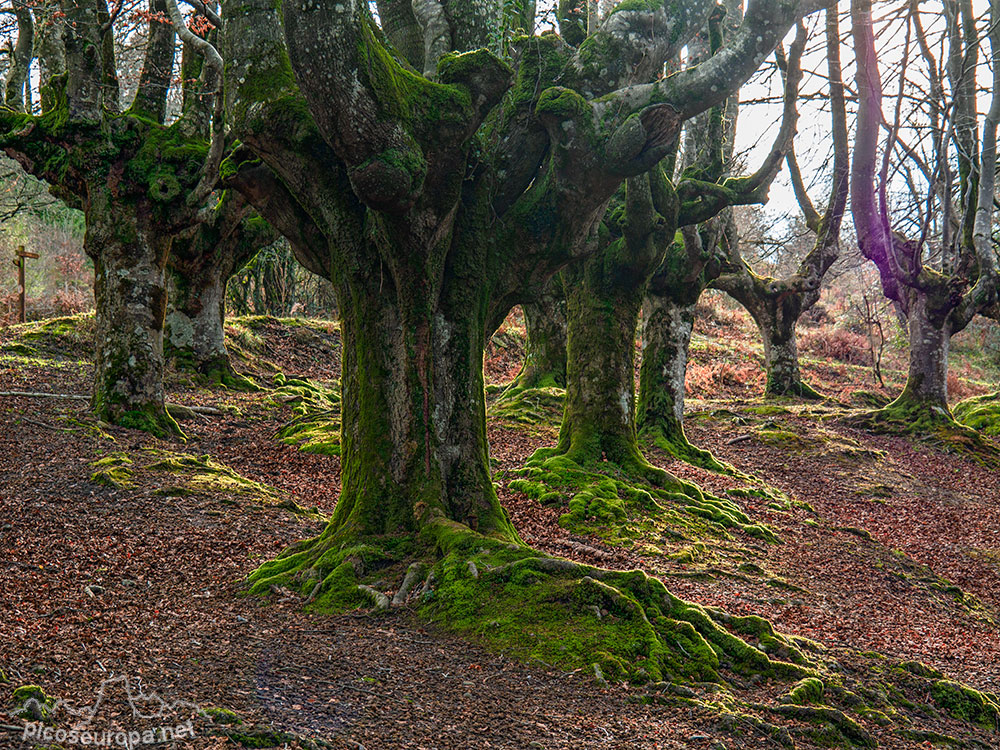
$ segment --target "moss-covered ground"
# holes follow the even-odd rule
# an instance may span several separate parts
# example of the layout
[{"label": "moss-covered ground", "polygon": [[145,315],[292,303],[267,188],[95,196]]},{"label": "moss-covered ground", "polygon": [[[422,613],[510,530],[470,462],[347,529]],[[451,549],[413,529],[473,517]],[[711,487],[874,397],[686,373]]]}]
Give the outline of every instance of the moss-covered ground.
[{"label": "moss-covered ground", "polygon": [[338,382],[328,386],[306,379],[287,378],[279,372],[274,378],[274,388],[267,399],[271,403],[291,406],[292,418],[277,431],[276,435],[283,443],[297,447],[304,452],[332,456],[340,456],[340,394]]}]

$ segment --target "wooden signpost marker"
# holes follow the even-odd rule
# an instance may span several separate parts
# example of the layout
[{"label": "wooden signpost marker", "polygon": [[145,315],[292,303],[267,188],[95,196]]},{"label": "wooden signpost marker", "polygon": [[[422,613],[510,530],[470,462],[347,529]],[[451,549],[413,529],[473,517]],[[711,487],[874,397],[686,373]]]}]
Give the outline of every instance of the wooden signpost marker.
[{"label": "wooden signpost marker", "polygon": [[18,268],[19,313],[18,319],[20,323],[26,322],[26,293],[25,270],[25,258],[35,259],[39,258],[39,254],[26,251],[23,245],[18,247],[14,263]]}]

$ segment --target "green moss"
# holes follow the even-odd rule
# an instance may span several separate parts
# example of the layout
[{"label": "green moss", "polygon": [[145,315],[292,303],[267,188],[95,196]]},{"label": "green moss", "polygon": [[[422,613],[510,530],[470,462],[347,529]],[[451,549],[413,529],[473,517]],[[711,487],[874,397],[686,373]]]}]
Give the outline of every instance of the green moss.
[{"label": "green moss", "polygon": [[916,661],[907,661],[899,664],[899,667],[912,674],[929,679],[941,679],[944,677],[943,673],[920,662]]},{"label": "green moss", "polygon": [[664,7],[664,0],[620,0],[611,12],[612,14],[622,12],[654,12]]},{"label": "green moss", "polygon": [[101,485],[121,489],[133,487],[135,474],[132,468],[133,462],[127,453],[115,453],[90,463],[95,469],[90,478],[90,481]]},{"label": "green moss", "polygon": [[509,388],[502,392],[495,402],[490,405],[488,414],[491,419],[519,425],[557,427],[562,417],[565,389],[557,386],[553,383],[524,388]]},{"label": "green moss", "polygon": [[791,415],[793,412],[786,407],[774,404],[762,404],[760,405],[744,407],[744,411],[754,414],[764,416]]},{"label": "green moss", "polygon": [[162,414],[154,405],[144,410],[136,409],[127,410],[116,416],[107,408],[102,408],[101,404],[95,402],[95,412],[105,415],[108,419],[119,426],[146,432],[156,437],[164,438],[174,436],[185,436],[175,419],[164,410]]},{"label": "green moss", "polygon": [[215,724],[230,725],[239,725],[243,723],[242,719],[234,712],[228,709],[216,707],[207,707],[202,709],[203,713],[207,714]]},{"label": "green moss", "polygon": [[854,415],[843,420],[847,425],[877,433],[898,434],[911,436],[947,452],[963,455],[986,467],[995,468],[1000,467],[1000,450],[991,442],[984,439],[976,430],[958,422],[947,409],[937,404],[916,399],[905,390],[898,399],[878,410]]},{"label": "green moss", "polygon": [[1000,732],[1000,707],[995,696],[990,696],[956,682],[941,679],[934,682],[931,688],[931,695],[936,705],[943,709],[952,716],[974,724],[983,728]]},{"label": "green moss", "polygon": [[425,598],[421,611],[428,619],[524,660],[532,660],[567,669],[599,666],[606,679],[644,682],[666,680],[714,680],[723,661],[737,672],[772,672],[776,663],[717,625],[704,609],[673,598],[659,581],[640,572],[616,573],[586,568],[565,567],[524,550],[522,559],[491,566],[490,555],[473,555],[479,577],[470,574],[468,555],[450,554],[435,569],[438,585],[433,595]]},{"label": "green moss", "polygon": [[986,435],[993,436],[1000,435],[1000,393],[994,393],[963,400],[953,407],[954,417],[961,423]]},{"label": "green moss", "polygon": [[856,747],[877,748],[879,743],[856,722],[840,710],[826,706],[808,706],[789,703],[775,707],[774,712],[797,720],[819,724],[822,728],[807,731],[805,734],[814,742],[823,746],[838,747]]},{"label": "green moss", "polygon": [[793,686],[786,696],[787,702],[802,705],[823,703],[824,692],[825,688],[823,682],[817,678],[809,677],[801,680]]},{"label": "green moss", "polygon": [[889,399],[882,395],[871,391],[863,390],[858,390],[851,393],[849,397],[851,402],[860,406],[877,409],[885,406],[889,403]]},{"label": "green moss", "polygon": [[286,444],[295,446],[305,452],[338,457],[341,453],[340,438],[340,396],[338,388],[303,379],[288,379],[282,376],[274,381],[279,385],[269,397],[270,402],[292,405],[294,417],[276,432],[276,436]]},{"label": "green moss", "polygon": [[15,707],[12,715],[27,721],[34,721],[49,724],[54,723],[52,714],[55,703],[55,699],[50,696],[38,685],[23,685],[15,689],[11,696],[11,704]]},{"label": "green moss", "polygon": [[547,115],[562,120],[574,119],[583,115],[590,110],[591,106],[581,95],[571,89],[560,87],[551,87],[542,92],[536,106],[536,115],[541,116]]},{"label": "green moss", "polygon": [[[397,62],[381,41],[379,31],[372,21],[363,24],[364,32],[358,40],[358,54],[361,70],[368,83],[368,90],[375,93],[386,118],[403,123],[409,133],[413,133],[421,143],[438,142],[443,138],[465,132],[472,117],[471,96],[467,87],[460,84],[445,84],[433,83]],[[469,74],[468,68],[484,64],[479,52],[451,58],[444,63],[444,70],[452,76]]]},{"label": "green moss", "polygon": [[4,346],[4,351],[14,351],[8,347],[17,346],[25,349],[19,353],[31,356],[39,352],[64,356],[93,357],[95,318],[93,313],[82,313],[75,315],[52,318],[11,328],[19,334],[20,341]]},{"label": "green moss", "polygon": [[22,342],[11,342],[1,345],[0,346],[0,352],[8,354],[15,354],[29,356],[34,356],[38,354],[38,350],[31,346]]},{"label": "green moss", "polygon": [[511,488],[548,505],[564,505],[568,511],[559,518],[560,525],[576,533],[597,535],[609,543],[627,546],[652,542],[665,535],[675,539],[679,530],[712,535],[731,529],[739,529],[753,536],[775,542],[775,535],[766,527],[752,522],[733,501],[704,493],[694,485],[674,479],[665,486],[654,486],[644,479],[631,477],[609,461],[585,467],[563,455],[554,454],[553,449],[541,449],[535,454],[518,473],[520,477],[509,484]]},{"label": "green moss", "polygon": [[[151,471],[178,474],[184,476],[184,484],[178,486],[188,493],[221,493],[251,497],[272,503],[280,499],[278,492],[270,486],[248,479],[227,466],[206,455],[197,456],[184,453],[156,452],[161,458],[146,467]],[[176,492],[176,488],[171,487],[171,492]]]},{"label": "green moss", "polygon": [[806,440],[800,435],[796,433],[774,427],[767,427],[759,429],[755,433],[757,439],[764,444],[790,450],[803,450],[810,447],[810,442]]},{"label": "green moss", "polygon": [[192,187],[200,177],[201,169],[208,151],[208,143],[185,133],[182,124],[176,123],[168,127],[160,126],[151,122],[143,121],[141,145],[126,166],[125,174],[128,179],[146,185],[150,198],[159,203],[169,203],[175,200],[186,187]]},{"label": "green moss", "polygon": [[933,746],[939,745],[962,748],[969,747],[964,741],[952,736],[932,731],[914,729],[910,728],[901,728],[896,731],[899,736],[907,740],[919,743],[922,747],[929,743]]}]

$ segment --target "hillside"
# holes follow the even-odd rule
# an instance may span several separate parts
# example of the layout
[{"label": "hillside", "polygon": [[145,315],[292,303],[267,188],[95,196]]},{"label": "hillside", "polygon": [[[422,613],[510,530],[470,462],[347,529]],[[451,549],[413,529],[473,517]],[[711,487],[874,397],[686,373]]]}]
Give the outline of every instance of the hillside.
[{"label": "hillside", "polygon": [[[523,354],[523,323],[513,314],[487,350],[491,458],[502,501],[524,542],[551,554],[610,569],[642,569],[661,579],[675,596],[730,613],[729,627],[756,649],[790,659],[799,651],[841,680],[824,688],[849,710],[826,713],[822,682],[815,700],[781,700],[781,681],[733,676],[724,694],[714,683],[633,685],[616,679],[613,659],[598,678],[589,668],[565,669],[530,630],[500,652],[491,633],[459,635],[405,607],[381,615],[362,610],[334,616],[311,610],[295,592],[277,589],[266,599],[242,595],[244,577],[293,541],[318,534],[339,493],[339,329],[335,323],[255,317],[231,320],[228,330],[238,369],[254,377],[262,391],[234,393],[171,372],[167,389],[182,421],[188,440],[182,445],[94,421],[82,399],[1,394],[0,565],[0,703],[26,683],[78,705],[87,704],[110,674],[138,675],[163,695],[238,714],[218,713],[189,747],[268,746],[358,748],[716,748],[877,746],[888,748],[1000,746],[1000,713],[993,713],[1000,680],[1000,476],[994,464],[906,438],[870,434],[844,425],[845,413],[888,399],[902,381],[902,352],[889,348],[883,365],[884,387],[875,384],[860,343],[826,322],[803,332],[805,377],[833,399],[815,404],[761,402],[760,348],[744,315],[719,306],[698,318],[689,372],[688,437],[736,469],[729,476],[690,467],[647,445],[652,462],[724,501],[725,522],[684,512],[644,517],[627,504],[577,513],[560,498],[537,498],[522,468],[537,448],[553,444],[558,431],[560,394],[548,389],[511,404],[500,397]],[[92,319],[77,316],[0,329],[0,392],[86,395]],[[975,329],[955,341],[953,392],[963,397],[989,392],[1000,380]],[[0,747],[31,747],[11,731]]]}]

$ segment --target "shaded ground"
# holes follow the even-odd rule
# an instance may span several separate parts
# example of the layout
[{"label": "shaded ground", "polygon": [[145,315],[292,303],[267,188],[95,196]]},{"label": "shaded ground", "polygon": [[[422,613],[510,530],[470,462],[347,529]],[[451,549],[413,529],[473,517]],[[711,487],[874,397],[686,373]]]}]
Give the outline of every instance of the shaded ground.
[{"label": "shaded ground", "polygon": [[[298,452],[273,437],[290,416],[291,404],[257,395],[211,391],[175,377],[170,394],[179,404],[224,407],[227,414],[183,423],[191,441],[183,446],[95,423],[79,400],[0,396],[0,664],[11,688],[32,682],[78,706],[92,701],[103,680],[126,673],[167,698],[230,709],[254,726],[302,735],[338,748],[748,748],[777,746],[748,725],[726,726],[701,708],[684,704],[640,705],[638,687],[599,688],[588,675],[514,663],[454,637],[422,629],[407,610],[376,618],[365,613],[336,617],[304,613],[299,598],[278,593],[265,602],[240,596],[240,582],[260,561],[322,528],[322,519],[296,511],[295,505],[330,513],[339,491],[339,458]],[[548,552],[608,567],[643,567],[661,575],[675,594],[739,614],[765,615],[781,630],[824,642],[847,671],[886,661],[841,648],[878,652],[897,661],[918,660],[985,691],[1000,688],[1000,474],[906,441],[857,433],[795,408],[775,414],[749,403],[700,403],[688,431],[693,441],[786,494],[784,502],[750,496],[742,504],[748,515],[771,526],[784,542],[774,546],[740,533],[698,540],[678,537],[649,540],[655,547],[610,548],[597,537],[577,537],[558,525],[559,513],[508,489],[512,474],[536,448],[554,440],[555,426],[490,422],[490,442],[503,500],[525,541]],[[327,325],[292,326],[258,318],[232,328],[247,366],[264,382],[276,367],[287,375],[332,381],[337,377],[336,329]],[[0,390],[85,394],[89,378],[84,350],[33,340],[34,352],[12,350],[9,332],[0,334]],[[177,453],[211,456],[251,484],[195,483],[194,475],[154,468]],[[655,463],[718,493],[738,482],[679,464],[652,450]],[[95,482],[96,460],[117,454],[131,461],[122,487]],[[516,339],[489,352],[490,373],[498,381],[517,369]],[[882,747],[930,747],[870,725]],[[234,747],[202,725],[194,748]],[[16,732],[0,730],[0,748],[28,747]],[[939,733],[963,734],[950,718],[929,715]],[[982,734],[984,747],[999,747],[998,735]],[[782,440],[786,431],[801,436],[801,443]],[[768,687],[746,685],[747,696]],[[0,684],[0,703],[10,692]]]}]

